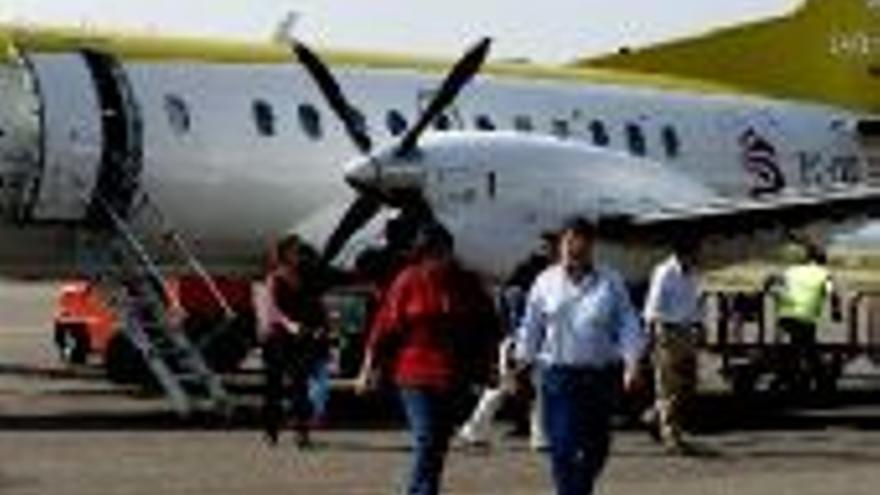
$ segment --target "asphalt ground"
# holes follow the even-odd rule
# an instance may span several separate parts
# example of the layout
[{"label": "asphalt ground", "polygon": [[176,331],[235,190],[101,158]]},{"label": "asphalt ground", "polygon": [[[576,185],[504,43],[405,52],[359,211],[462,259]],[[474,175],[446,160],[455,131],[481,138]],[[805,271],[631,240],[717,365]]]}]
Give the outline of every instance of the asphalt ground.
[{"label": "asphalt ground", "polygon": [[[57,363],[49,329],[55,288],[45,284],[0,285],[0,494],[214,494],[398,494],[409,456],[408,439],[391,401],[357,399],[341,390],[334,398],[332,416],[326,428],[316,433],[316,446],[299,451],[288,434],[275,449],[265,444],[256,421],[255,375],[235,376],[236,389],[244,394],[240,410],[230,422],[176,419],[162,398],[107,383],[97,367],[69,369]],[[697,415],[699,457],[669,457],[641,430],[621,426],[617,429],[612,455],[600,487],[601,494],[797,494],[880,494],[880,375],[868,365],[853,366],[840,396],[795,402],[762,394],[749,400],[732,397],[714,384],[702,394]],[[525,440],[504,438],[502,424],[489,451],[455,450],[450,456],[446,477],[446,494],[551,494],[546,458],[529,450]]]}]

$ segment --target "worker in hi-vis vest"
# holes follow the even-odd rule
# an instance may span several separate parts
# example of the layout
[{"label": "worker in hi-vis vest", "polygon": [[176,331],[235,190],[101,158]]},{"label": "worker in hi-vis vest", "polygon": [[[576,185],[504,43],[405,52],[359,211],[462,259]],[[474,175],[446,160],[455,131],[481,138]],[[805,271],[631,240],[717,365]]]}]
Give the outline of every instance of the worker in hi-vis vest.
[{"label": "worker in hi-vis vest", "polygon": [[832,296],[834,287],[824,251],[820,247],[808,242],[804,246],[806,262],[788,267],[776,285],[778,326],[787,337],[790,347],[790,352],[785,353],[784,369],[788,374],[788,385],[798,391],[807,391],[820,384],[824,377],[823,365],[817,347],[817,326],[821,317],[826,300]]}]

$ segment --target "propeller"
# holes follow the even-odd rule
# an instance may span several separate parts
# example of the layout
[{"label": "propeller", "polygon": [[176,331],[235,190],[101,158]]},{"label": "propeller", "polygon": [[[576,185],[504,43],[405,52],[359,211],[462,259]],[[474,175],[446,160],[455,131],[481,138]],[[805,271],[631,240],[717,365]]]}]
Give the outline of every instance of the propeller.
[{"label": "propeller", "polygon": [[325,263],[331,261],[342,249],[350,237],[372,219],[378,212],[383,204],[375,196],[367,194],[359,194],[356,200],[350,204],[339,223],[331,234],[325,244],[322,254],[322,259]]},{"label": "propeller", "polygon": [[471,48],[466,53],[452,69],[430,103],[426,108],[415,125],[411,127],[401,140],[396,152],[397,157],[407,157],[417,146],[418,139],[431,122],[454,100],[460,91],[478,72],[488,54],[491,43],[491,38],[484,38]]},{"label": "propeller", "polygon": [[327,67],[306,45],[298,42],[292,42],[292,48],[296,55],[313,79],[321,91],[330,107],[342,122],[347,133],[357,148],[364,154],[369,153],[372,147],[371,139],[367,134],[362,115],[347,100],[340,86]]},{"label": "propeller", "polygon": [[[429,125],[457,96],[461,90],[477,73],[488,55],[491,39],[484,38],[465,53],[448,74],[439,89],[414,126],[409,129],[395,149],[394,155],[399,158],[410,157],[417,147],[419,139]],[[320,90],[335,115],[341,120],[350,139],[362,154],[369,155],[372,149],[372,142],[368,134],[363,116],[346,98],[341,87],[328,68],[315,53],[304,44],[298,41],[292,43],[292,49]],[[324,263],[328,263],[335,258],[350,238],[373,218],[387,199],[364,185],[349,179],[349,184],[358,191],[358,197],[348,208],[325,244],[321,258]],[[400,192],[395,202],[408,214],[421,219],[432,219],[433,215],[421,191],[408,190]]]}]

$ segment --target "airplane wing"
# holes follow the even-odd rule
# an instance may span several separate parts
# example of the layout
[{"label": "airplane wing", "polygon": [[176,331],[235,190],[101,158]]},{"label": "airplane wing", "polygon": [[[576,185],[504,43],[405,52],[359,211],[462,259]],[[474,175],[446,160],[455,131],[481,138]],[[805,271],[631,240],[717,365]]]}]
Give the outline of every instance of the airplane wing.
[{"label": "airplane wing", "polygon": [[640,214],[608,215],[599,218],[603,237],[624,241],[639,240],[662,240],[674,232],[686,235],[693,235],[694,239],[710,236],[742,236],[765,230],[793,230],[823,223],[838,224],[880,217],[880,188],[872,187],[849,188],[833,192],[825,190],[810,194],[761,200],[756,199],[743,201],[725,200],[699,207],[690,206],[686,209],[668,209]]}]

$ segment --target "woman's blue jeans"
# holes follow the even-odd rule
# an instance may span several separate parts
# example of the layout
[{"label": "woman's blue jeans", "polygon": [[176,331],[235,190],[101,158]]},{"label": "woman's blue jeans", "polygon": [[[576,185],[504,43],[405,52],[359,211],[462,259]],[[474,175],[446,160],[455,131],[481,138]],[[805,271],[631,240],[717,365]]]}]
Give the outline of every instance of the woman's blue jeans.
[{"label": "woman's blue jeans", "polygon": [[463,395],[457,392],[447,392],[417,387],[401,387],[400,395],[411,433],[413,444],[412,460],[406,494],[411,495],[435,495],[439,493],[445,458],[447,453],[450,439],[454,431]]}]

